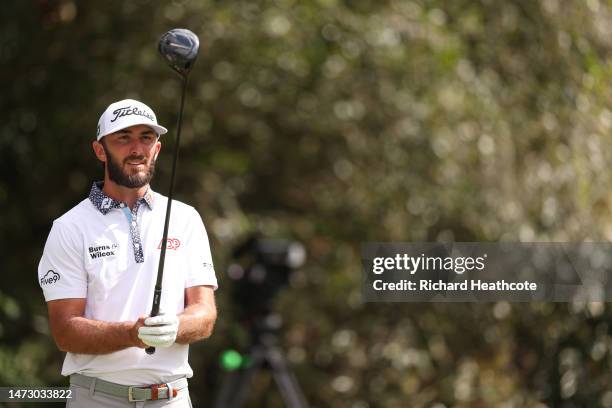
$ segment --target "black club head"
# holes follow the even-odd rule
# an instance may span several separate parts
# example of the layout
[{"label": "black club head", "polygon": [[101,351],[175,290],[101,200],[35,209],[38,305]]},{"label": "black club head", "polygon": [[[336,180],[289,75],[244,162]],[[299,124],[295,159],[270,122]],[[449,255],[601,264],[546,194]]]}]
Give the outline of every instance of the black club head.
[{"label": "black club head", "polygon": [[196,34],[189,30],[185,29],[172,29],[160,37],[158,48],[159,52],[168,62],[171,68],[180,74],[181,76],[186,77],[196,60],[199,47],[199,40]]}]

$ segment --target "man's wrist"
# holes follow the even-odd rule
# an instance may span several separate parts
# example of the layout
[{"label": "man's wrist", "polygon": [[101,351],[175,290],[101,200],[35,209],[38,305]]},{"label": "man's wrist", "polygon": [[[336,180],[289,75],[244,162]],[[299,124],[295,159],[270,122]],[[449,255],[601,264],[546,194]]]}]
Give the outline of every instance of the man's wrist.
[{"label": "man's wrist", "polygon": [[138,337],[138,328],[143,324],[139,324],[139,320],[134,322],[125,322],[126,327],[125,330],[128,336],[127,340],[128,342],[128,347],[137,347],[142,348],[147,347],[141,341]]}]

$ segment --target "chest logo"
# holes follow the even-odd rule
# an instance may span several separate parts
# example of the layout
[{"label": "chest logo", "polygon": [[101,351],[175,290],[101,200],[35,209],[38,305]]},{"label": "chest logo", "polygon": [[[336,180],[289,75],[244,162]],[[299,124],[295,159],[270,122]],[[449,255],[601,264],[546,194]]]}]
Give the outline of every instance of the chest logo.
[{"label": "chest logo", "polygon": [[[166,242],[167,242],[166,247],[167,250],[176,250],[180,247],[181,243],[179,239],[173,238],[168,238]],[[162,242],[160,239],[160,242],[157,248],[161,250],[162,246]]]},{"label": "chest logo", "polygon": [[113,256],[117,255],[118,245],[116,244],[111,244],[109,245],[105,245],[91,246],[88,248],[91,259],[95,259],[104,257]]}]

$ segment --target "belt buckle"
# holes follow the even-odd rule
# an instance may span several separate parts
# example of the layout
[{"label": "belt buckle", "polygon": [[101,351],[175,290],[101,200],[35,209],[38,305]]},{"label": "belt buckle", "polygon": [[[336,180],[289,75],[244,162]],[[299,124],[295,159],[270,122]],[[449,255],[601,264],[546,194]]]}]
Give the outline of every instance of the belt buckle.
[{"label": "belt buckle", "polygon": [[135,399],[133,393],[135,388],[138,389],[140,389],[140,387],[129,386],[128,389],[128,398],[129,402],[142,402],[147,400],[146,398],[140,399]]}]

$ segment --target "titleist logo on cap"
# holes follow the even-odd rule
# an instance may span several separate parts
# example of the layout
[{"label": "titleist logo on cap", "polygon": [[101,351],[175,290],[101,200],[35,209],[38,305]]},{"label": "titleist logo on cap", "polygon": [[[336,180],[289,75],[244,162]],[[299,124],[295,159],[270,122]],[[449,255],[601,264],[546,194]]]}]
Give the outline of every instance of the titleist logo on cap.
[{"label": "titleist logo on cap", "polygon": [[155,118],[148,112],[144,110],[140,110],[136,107],[129,106],[123,107],[118,108],[112,112],[115,117],[109,121],[114,122],[119,118],[125,116],[133,115],[137,115],[145,117],[154,122],[155,122]]}]

